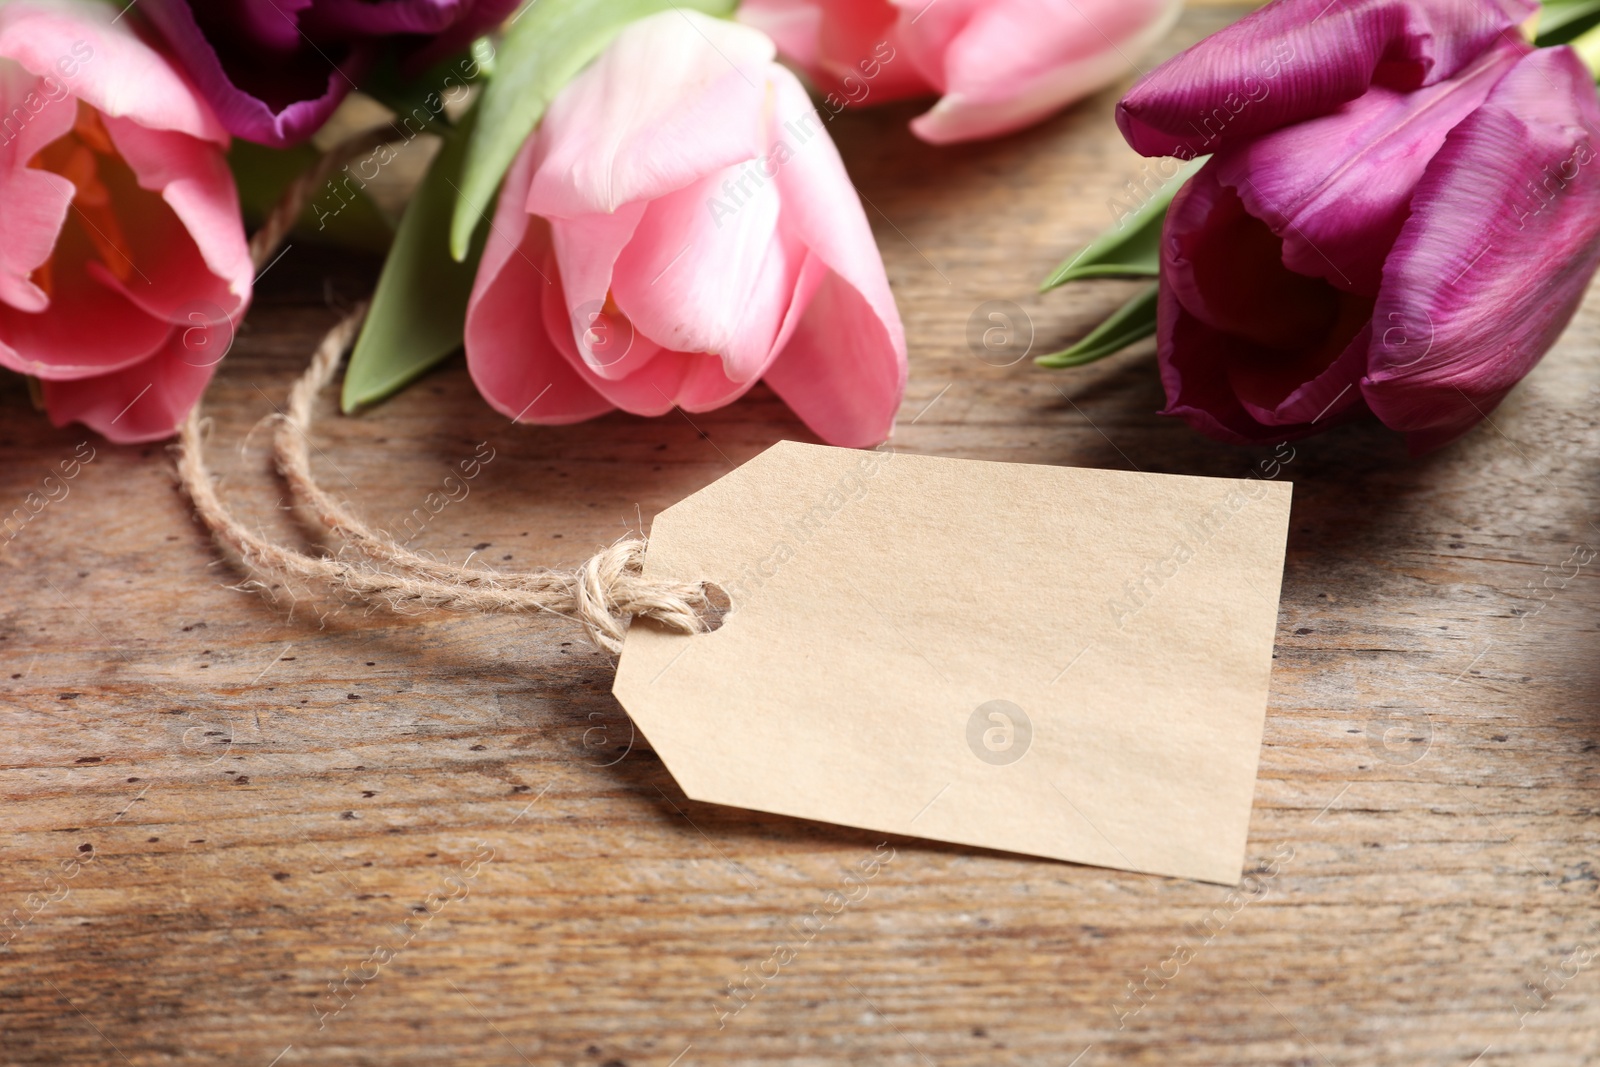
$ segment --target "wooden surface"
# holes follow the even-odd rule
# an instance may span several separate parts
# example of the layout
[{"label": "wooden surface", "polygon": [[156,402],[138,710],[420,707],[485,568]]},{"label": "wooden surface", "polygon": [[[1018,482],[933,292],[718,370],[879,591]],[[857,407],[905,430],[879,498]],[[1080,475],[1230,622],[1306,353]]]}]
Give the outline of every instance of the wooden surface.
[{"label": "wooden surface", "polygon": [[[1560,346],[1487,426],[1445,452],[1416,462],[1381,428],[1357,425],[1301,445],[1284,475],[1297,485],[1275,674],[1250,837],[1250,892],[896,839],[867,897],[838,916],[722,1029],[728,993],[884,839],[880,836],[688,802],[610,698],[611,664],[561,626],[507,619],[397,618],[304,600],[290,613],[240,591],[175,491],[165,450],[106,447],[5,549],[0,627],[0,915],[0,1062],[11,1064],[447,1065],[1026,1064],[1561,1065],[1600,1062],[1600,915],[1597,904],[1600,593],[1588,545],[1600,544],[1599,309],[1592,300]],[[1014,300],[1031,315],[1039,352],[1074,339],[1127,295],[1116,283],[1033,298],[1034,283],[1109,221],[1106,199],[1141,166],[1115,137],[1109,93],[1038,129],[997,144],[935,151],[908,137],[909,107],[841,118],[834,131],[867,199],[912,341],[912,381],[895,441],[903,450],[962,457],[1241,477],[1272,451],[1220,447],[1152,414],[1161,401],[1148,348],[1076,373],[985,365],[967,346],[968,317],[987,300]],[[324,418],[318,470],[373,520],[394,526],[485,440],[497,455],[466,498],[433,518],[414,543],[498,568],[573,562],[783,437],[810,438],[767,391],[708,417],[612,418],[568,429],[512,428],[480,403],[459,361],[365,418]],[[277,536],[296,537],[252,423],[273,410],[320,332],[371,286],[373,264],[295,248],[273,269],[208,401],[229,497]],[[48,428],[11,381],[0,395],[0,498],[7,513],[86,437]],[[1224,23],[1229,10],[1191,12],[1168,49]]]}]

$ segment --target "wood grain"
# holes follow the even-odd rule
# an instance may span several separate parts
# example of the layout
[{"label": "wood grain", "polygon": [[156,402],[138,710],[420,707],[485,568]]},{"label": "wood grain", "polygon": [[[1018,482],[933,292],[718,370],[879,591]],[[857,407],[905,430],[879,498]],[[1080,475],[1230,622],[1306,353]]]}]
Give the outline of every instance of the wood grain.
[{"label": "wood grain", "polygon": [[[445,616],[398,619],[304,598],[288,611],[240,590],[175,491],[164,450],[106,447],[5,546],[0,634],[0,916],[0,1061],[6,1064],[653,1065],[752,1064],[1560,1065],[1600,1062],[1600,974],[1597,900],[1600,585],[1568,560],[1600,542],[1600,419],[1595,410],[1600,311],[1591,303],[1550,358],[1483,429],[1420,461],[1376,425],[1351,426],[1297,447],[1294,525],[1249,855],[1260,870],[1249,893],[898,839],[865,899],[839,915],[731,1019],[728,994],[883,838],[687,802],[609,695],[611,665],[558,624]],[[1032,318],[1037,352],[1075,339],[1128,292],[1111,282],[1035,298],[1034,284],[1108,221],[1107,199],[1140,168],[1110,126],[1111,91],[1034,131],[994,144],[935,151],[908,137],[909,107],[841,117],[834,132],[867,201],[912,341],[912,380],[896,442],[915,453],[1239,477],[1271,452],[1220,447],[1152,414],[1162,402],[1148,347],[1076,373],[986,365],[967,345],[968,318],[987,300],[1015,301]],[[611,418],[569,429],[511,428],[478,400],[459,361],[365,417],[326,417],[317,441],[321,474],[377,522],[398,525],[483,440],[496,452],[468,498],[431,519],[414,543],[500,568],[575,561],[779,439],[810,437],[767,391],[708,417]],[[300,536],[266,470],[266,435],[256,431],[339,308],[367,294],[376,265],[296,246],[272,271],[208,402],[229,497],[278,537]],[[1,392],[0,512],[10,513],[86,436],[45,426],[18,385]],[[1191,10],[1168,49],[1219,27],[1239,9]]]}]

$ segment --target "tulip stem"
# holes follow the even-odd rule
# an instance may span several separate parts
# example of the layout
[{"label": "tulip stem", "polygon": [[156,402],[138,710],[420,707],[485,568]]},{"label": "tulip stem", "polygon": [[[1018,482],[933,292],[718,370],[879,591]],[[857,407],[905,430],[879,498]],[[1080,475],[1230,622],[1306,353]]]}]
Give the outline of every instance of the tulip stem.
[{"label": "tulip stem", "polygon": [[1600,80],[1600,25],[1585,32],[1570,42],[1571,47],[1575,50],[1582,61],[1596,77]]}]

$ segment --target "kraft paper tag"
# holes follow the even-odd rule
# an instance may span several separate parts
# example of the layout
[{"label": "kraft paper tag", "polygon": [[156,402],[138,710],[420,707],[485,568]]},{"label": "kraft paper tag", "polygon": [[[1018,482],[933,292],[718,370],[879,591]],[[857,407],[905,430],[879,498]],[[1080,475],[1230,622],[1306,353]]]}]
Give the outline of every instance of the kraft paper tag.
[{"label": "kraft paper tag", "polygon": [[1241,876],[1267,699],[1291,497],[1290,486],[1258,479],[1227,480],[967,461],[838,449],[785,442],[656,517],[645,563],[646,577],[714,581],[728,593],[733,607],[717,631],[688,637],[636,622],[626,641],[613,690],[690,798],[841,825],[1113,868],[1234,884]]}]

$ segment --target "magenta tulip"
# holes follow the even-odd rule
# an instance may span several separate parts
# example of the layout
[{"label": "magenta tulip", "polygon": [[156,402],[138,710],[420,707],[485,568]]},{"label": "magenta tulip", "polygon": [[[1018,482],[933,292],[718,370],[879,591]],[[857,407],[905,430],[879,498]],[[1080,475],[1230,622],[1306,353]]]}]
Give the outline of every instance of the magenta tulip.
[{"label": "magenta tulip", "polygon": [[763,379],[827,442],[849,446],[873,445],[887,437],[899,405],[907,373],[903,330],[869,225],[835,148],[797,79],[773,61],[773,43],[756,30],[689,12],[669,11],[630,25],[597,61],[561,92],[505,181],[469,308],[465,338],[469,368],[482,394],[502,413],[534,423],[570,423],[618,408],[640,415],[705,411],[731,403]]},{"label": "magenta tulip", "polygon": [[1136,86],[1118,110],[1119,123],[1130,144],[1147,155],[1213,156],[1172,202],[1163,236],[1157,347],[1171,414],[1221,441],[1266,442],[1305,435],[1371,412],[1422,451],[1448,443],[1481,421],[1552,346],[1574,313],[1600,260],[1600,176],[1592,170],[1600,112],[1592,76],[1570,48],[1533,50],[1515,28],[1533,5],[1497,0],[1279,0],[1172,60]]},{"label": "magenta tulip", "polygon": [[199,397],[248,305],[253,275],[234,183],[223,156],[229,137],[183,75],[134,35],[112,7],[86,0],[14,0],[0,5],[0,304],[0,365],[39,379],[50,416],[57,424],[81,421],[117,443],[169,437]]},{"label": "magenta tulip", "polygon": [[942,97],[933,109],[911,123],[916,136],[933,143],[949,143],[997,136],[1026,127],[1133,72],[1135,60],[1172,27],[1182,0],[855,0],[743,0],[739,18],[771,34],[786,59],[803,69],[823,94],[829,109],[931,95]]},{"label": "magenta tulip", "polygon": [[[521,0],[142,0],[138,11],[160,32],[230,132],[244,139],[276,147],[298,144],[316,132],[367,72],[383,43],[393,38],[407,48],[409,70],[445,56],[501,22]],[[431,87],[440,95],[450,86]]]}]

